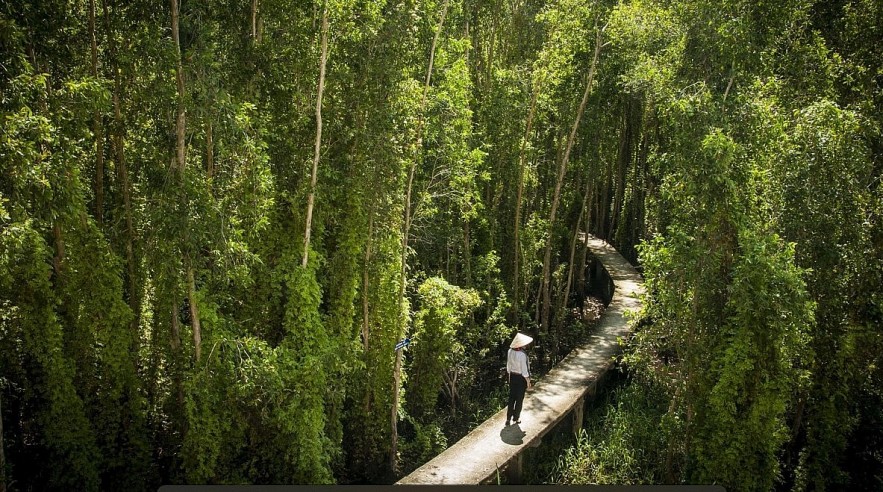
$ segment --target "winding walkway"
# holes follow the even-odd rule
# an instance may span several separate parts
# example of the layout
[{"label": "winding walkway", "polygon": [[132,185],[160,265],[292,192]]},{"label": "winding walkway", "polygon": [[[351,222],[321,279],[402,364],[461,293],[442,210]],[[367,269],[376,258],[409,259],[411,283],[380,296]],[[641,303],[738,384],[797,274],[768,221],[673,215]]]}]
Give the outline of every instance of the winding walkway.
[{"label": "winding walkway", "polygon": [[625,317],[625,311],[637,311],[640,307],[639,295],[643,292],[642,279],[635,269],[618,252],[605,242],[592,236],[586,236],[589,248],[605,270],[613,285],[612,298],[589,341],[572,352],[534,385],[525,398],[520,424],[505,426],[506,408],[502,409],[459,441],[397,483],[402,484],[480,484],[495,479],[504,470],[520,470],[524,448],[539,446],[543,437],[567,416],[573,414],[574,429],[581,425],[585,399],[594,395],[597,383],[613,365],[614,357],[620,350],[618,340],[631,332],[631,325]]}]

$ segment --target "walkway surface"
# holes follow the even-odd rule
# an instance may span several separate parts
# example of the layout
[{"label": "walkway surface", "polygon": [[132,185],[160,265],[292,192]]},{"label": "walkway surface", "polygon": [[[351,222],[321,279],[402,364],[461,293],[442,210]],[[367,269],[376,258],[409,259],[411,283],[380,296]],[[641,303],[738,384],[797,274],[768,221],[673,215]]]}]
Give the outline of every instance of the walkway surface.
[{"label": "walkway surface", "polygon": [[452,446],[398,482],[398,484],[479,484],[496,477],[510,461],[519,456],[525,448],[538,446],[543,436],[572,411],[576,411],[581,423],[583,397],[594,392],[597,381],[613,365],[614,357],[621,349],[618,340],[628,335],[632,326],[625,317],[625,311],[637,311],[640,307],[640,295],[643,291],[642,279],[633,267],[618,252],[605,242],[592,236],[586,236],[589,248],[605,269],[614,284],[613,297],[603,314],[593,336],[586,344],[576,349],[557,365],[527,392],[521,416],[522,423],[505,426],[506,408],[502,409]]}]

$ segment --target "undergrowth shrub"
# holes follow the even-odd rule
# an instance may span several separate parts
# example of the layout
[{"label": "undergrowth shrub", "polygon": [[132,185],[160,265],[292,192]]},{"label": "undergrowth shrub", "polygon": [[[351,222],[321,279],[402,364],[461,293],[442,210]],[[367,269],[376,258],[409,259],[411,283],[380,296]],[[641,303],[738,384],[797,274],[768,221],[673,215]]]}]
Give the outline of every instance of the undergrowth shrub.
[{"label": "undergrowth shrub", "polygon": [[552,482],[562,484],[648,484],[663,482],[667,435],[661,421],[667,410],[668,397],[661,389],[649,382],[631,379],[608,394],[606,401],[599,405],[588,415],[576,444],[566,450],[558,460]]}]

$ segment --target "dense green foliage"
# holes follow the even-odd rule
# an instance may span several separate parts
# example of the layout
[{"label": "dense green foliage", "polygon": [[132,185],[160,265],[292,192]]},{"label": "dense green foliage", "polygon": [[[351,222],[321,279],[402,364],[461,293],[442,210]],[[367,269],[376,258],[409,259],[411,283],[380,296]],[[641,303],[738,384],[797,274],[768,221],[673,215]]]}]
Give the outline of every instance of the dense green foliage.
[{"label": "dense green foliage", "polygon": [[667,399],[663,388],[657,385],[630,384],[619,386],[599,401],[592,412],[586,415],[586,426],[576,438],[576,444],[565,451],[558,460],[551,478],[558,484],[658,484],[666,481],[656,460],[665,452],[667,442],[673,437],[660,429],[670,429],[663,419],[666,409]]},{"label": "dense green foliage", "polygon": [[[880,39],[880,6],[864,2],[817,3],[691,2],[650,2],[619,4],[610,11],[610,35],[615,46],[608,60],[614,85],[640,105],[640,115],[622,131],[638,133],[639,143],[625,173],[647,180],[630,191],[643,196],[646,226],[637,231],[648,239],[637,245],[648,288],[644,325],[626,359],[641,390],[624,394],[625,401],[645,406],[638,416],[617,407],[612,410],[642,429],[643,414],[656,420],[665,439],[664,448],[628,439],[616,443],[610,429],[599,430],[568,459],[573,466],[562,475],[566,481],[599,481],[721,483],[734,490],[857,488],[871,491],[883,484],[878,431],[867,426],[878,418],[880,376],[879,243],[881,155],[881,65],[857,39]],[[664,405],[651,406],[656,397],[640,395],[661,386],[668,397]],[[627,253],[629,230],[610,237]],[[621,467],[646,451],[653,455],[640,466]]]},{"label": "dense green foliage", "polygon": [[[446,446],[455,421],[471,422],[500,391],[506,343],[518,328],[536,335],[537,370],[557,360],[580,324],[572,321],[586,294],[587,251],[577,240],[583,230],[605,239],[643,268],[649,290],[641,329],[626,359],[634,379],[613,410],[566,459],[565,482],[719,482],[735,490],[877,488],[883,484],[883,188],[883,6],[876,0],[816,1],[504,0],[215,1],[23,0],[0,4],[0,489],[148,490],[162,483],[340,483],[389,481]],[[413,340],[397,361],[394,345],[405,336]]]}]

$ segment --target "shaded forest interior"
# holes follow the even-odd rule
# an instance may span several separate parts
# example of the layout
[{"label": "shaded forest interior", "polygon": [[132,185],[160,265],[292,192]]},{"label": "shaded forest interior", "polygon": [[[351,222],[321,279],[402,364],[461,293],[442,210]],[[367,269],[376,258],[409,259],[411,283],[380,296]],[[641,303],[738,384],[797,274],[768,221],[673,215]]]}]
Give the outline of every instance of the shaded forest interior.
[{"label": "shaded forest interior", "polygon": [[[451,438],[499,409],[507,389],[500,375],[509,341],[518,329],[536,337],[532,360],[538,370],[559,360],[584,334],[591,258],[578,236],[585,230],[609,242],[643,271],[648,291],[640,329],[622,359],[630,374],[608,413],[610,439],[597,427],[558,475],[564,483],[719,483],[731,490],[882,489],[883,477],[883,4],[878,0],[412,0],[390,1],[0,0],[0,490],[148,490],[171,483],[388,483],[444,449]],[[616,457],[643,446],[642,459],[621,470]]]}]

